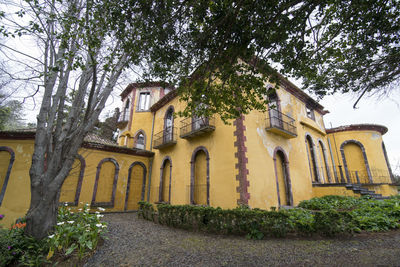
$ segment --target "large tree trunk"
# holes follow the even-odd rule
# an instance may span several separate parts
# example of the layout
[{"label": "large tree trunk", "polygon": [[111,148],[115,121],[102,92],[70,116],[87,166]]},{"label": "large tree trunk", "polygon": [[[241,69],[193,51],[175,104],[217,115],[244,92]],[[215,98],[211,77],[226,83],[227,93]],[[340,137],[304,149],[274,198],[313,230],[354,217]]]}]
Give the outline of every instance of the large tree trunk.
[{"label": "large tree trunk", "polygon": [[44,188],[42,186],[34,188],[31,187],[31,192],[32,196],[29,210],[26,217],[27,225],[25,230],[27,234],[36,238],[37,239],[42,239],[46,237],[52,230],[57,221],[58,207],[58,198],[59,194],[52,194],[48,193],[42,194]]}]

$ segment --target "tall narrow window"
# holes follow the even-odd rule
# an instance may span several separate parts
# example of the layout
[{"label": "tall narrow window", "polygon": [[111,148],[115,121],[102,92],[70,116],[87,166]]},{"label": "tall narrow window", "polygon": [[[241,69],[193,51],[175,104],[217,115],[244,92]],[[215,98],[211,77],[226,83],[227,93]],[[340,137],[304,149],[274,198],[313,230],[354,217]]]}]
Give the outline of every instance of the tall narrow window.
[{"label": "tall narrow window", "polygon": [[165,143],[173,140],[173,108],[169,108],[166,114],[164,124],[164,141]]},{"label": "tall narrow window", "polygon": [[281,128],[282,126],[282,116],[279,110],[279,99],[275,91],[274,93],[270,94],[268,98],[269,102],[268,104],[269,108],[270,124],[271,127],[277,127]]},{"label": "tall narrow window", "polygon": [[125,106],[121,115],[120,120],[121,121],[127,121],[128,119],[129,110],[130,106],[130,102],[129,97],[126,101]]},{"label": "tall narrow window", "polygon": [[145,149],[145,137],[143,133],[141,132],[140,132],[136,135],[135,140],[135,148],[141,149]]},{"label": "tall narrow window", "polygon": [[307,135],[306,138],[306,144],[307,152],[309,163],[310,170],[312,179],[312,181],[317,183],[320,182],[319,180],[317,163],[314,148],[314,144],[312,139],[311,136]]},{"label": "tall narrow window", "polygon": [[[193,115],[192,120],[192,131],[195,131],[200,129],[208,125],[208,118],[204,116],[201,116]],[[207,109],[207,105],[201,103],[197,105],[196,110]]]},{"label": "tall narrow window", "polygon": [[150,105],[150,92],[143,92],[141,93],[140,93],[139,97],[138,110],[141,111],[145,111],[149,109]]},{"label": "tall narrow window", "polygon": [[314,111],[311,107],[307,106],[306,105],[306,109],[307,117],[313,120],[315,120],[315,116]]}]

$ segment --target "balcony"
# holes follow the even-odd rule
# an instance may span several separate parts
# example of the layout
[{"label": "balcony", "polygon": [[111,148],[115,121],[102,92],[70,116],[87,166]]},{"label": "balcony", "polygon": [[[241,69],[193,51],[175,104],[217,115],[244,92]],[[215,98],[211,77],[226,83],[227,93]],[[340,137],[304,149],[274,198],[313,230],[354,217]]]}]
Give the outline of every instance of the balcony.
[{"label": "balcony", "polygon": [[129,121],[129,111],[128,109],[124,109],[119,115],[118,117],[117,126],[120,129],[122,129],[126,127]]},{"label": "balcony", "polygon": [[295,138],[297,135],[297,130],[295,124],[295,120],[292,118],[286,115],[275,109],[270,109],[268,114],[270,115],[266,118],[265,129],[267,132],[271,132],[282,136],[286,138]]},{"label": "balcony", "polygon": [[166,127],[164,130],[154,135],[153,148],[156,149],[162,149],[176,144],[177,142],[177,129],[174,127]]},{"label": "balcony", "polygon": [[188,139],[205,134],[211,132],[215,130],[215,121],[214,117],[207,118],[203,117],[194,117],[192,118],[187,118],[181,121],[180,136],[182,138]]}]

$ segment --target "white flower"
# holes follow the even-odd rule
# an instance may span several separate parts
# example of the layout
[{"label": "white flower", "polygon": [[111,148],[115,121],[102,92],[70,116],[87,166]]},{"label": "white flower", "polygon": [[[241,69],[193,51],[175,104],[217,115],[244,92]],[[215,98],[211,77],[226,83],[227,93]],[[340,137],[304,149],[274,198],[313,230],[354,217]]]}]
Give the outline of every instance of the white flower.
[{"label": "white flower", "polygon": [[57,225],[62,225],[66,222],[58,222]]},{"label": "white flower", "polygon": [[102,227],[102,224],[96,224],[97,227]]},{"label": "white flower", "polygon": [[50,239],[54,237],[54,234],[47,237],[51,238]]},{"label": "white flower", "polygon": [[104,215],[103,215],[98,214],[96,215],[98,219],[99,218],[104,217]]},{"label": "white flower", "polygon": [[67,206],[68,206],[68,203],[65,202],[64,205]]},{"label": "white flower", "polygon": [[102,225],[102,228],[106,228],[108,226],[106,225]]},{"label": "white flower", "polygon": [[82,211],[82,208],[81,208],[79,209],[78,210],[78,211]]},{"label": "white flower", "polygon": [[98,210],[103,211],[105,211],[105,209],[100,207],[98,207]]},{"label": "white flower", "polygon": [[98,211],[96,211],[95,214],[100,214],[100,212]]},{"label": "white flower", "polygon": [[73,224],[75,222],[73,221],[66,221],[70,224]]}]

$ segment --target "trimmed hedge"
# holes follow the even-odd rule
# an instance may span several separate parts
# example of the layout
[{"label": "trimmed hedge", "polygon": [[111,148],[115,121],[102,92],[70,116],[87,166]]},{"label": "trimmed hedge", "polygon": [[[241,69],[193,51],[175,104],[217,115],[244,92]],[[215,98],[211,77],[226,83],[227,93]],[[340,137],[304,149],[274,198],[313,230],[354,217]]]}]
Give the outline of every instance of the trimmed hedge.
[{"label": "trimmed hedge", "polygon": [[326,236],[334,236],[340,234],[351,234],[362,231],[384,231],[399,228],[400,216],[400,197],[395,197],[385,200],[376,200],[372,199],[337,196],[326,196],[321,198],[315,198],[300,203],[299,208],[275,211],[270,211],[240,207],[233,209],[225,209],[201,206],[157,204],[156,209],[152,204],[145,202],[140,202],[139,217],[162,224],[178,228],[224,234],[246,235],[248,238],[259,239],[266,237],[284,237],[289,234],[304,235],[320,234]]}]

